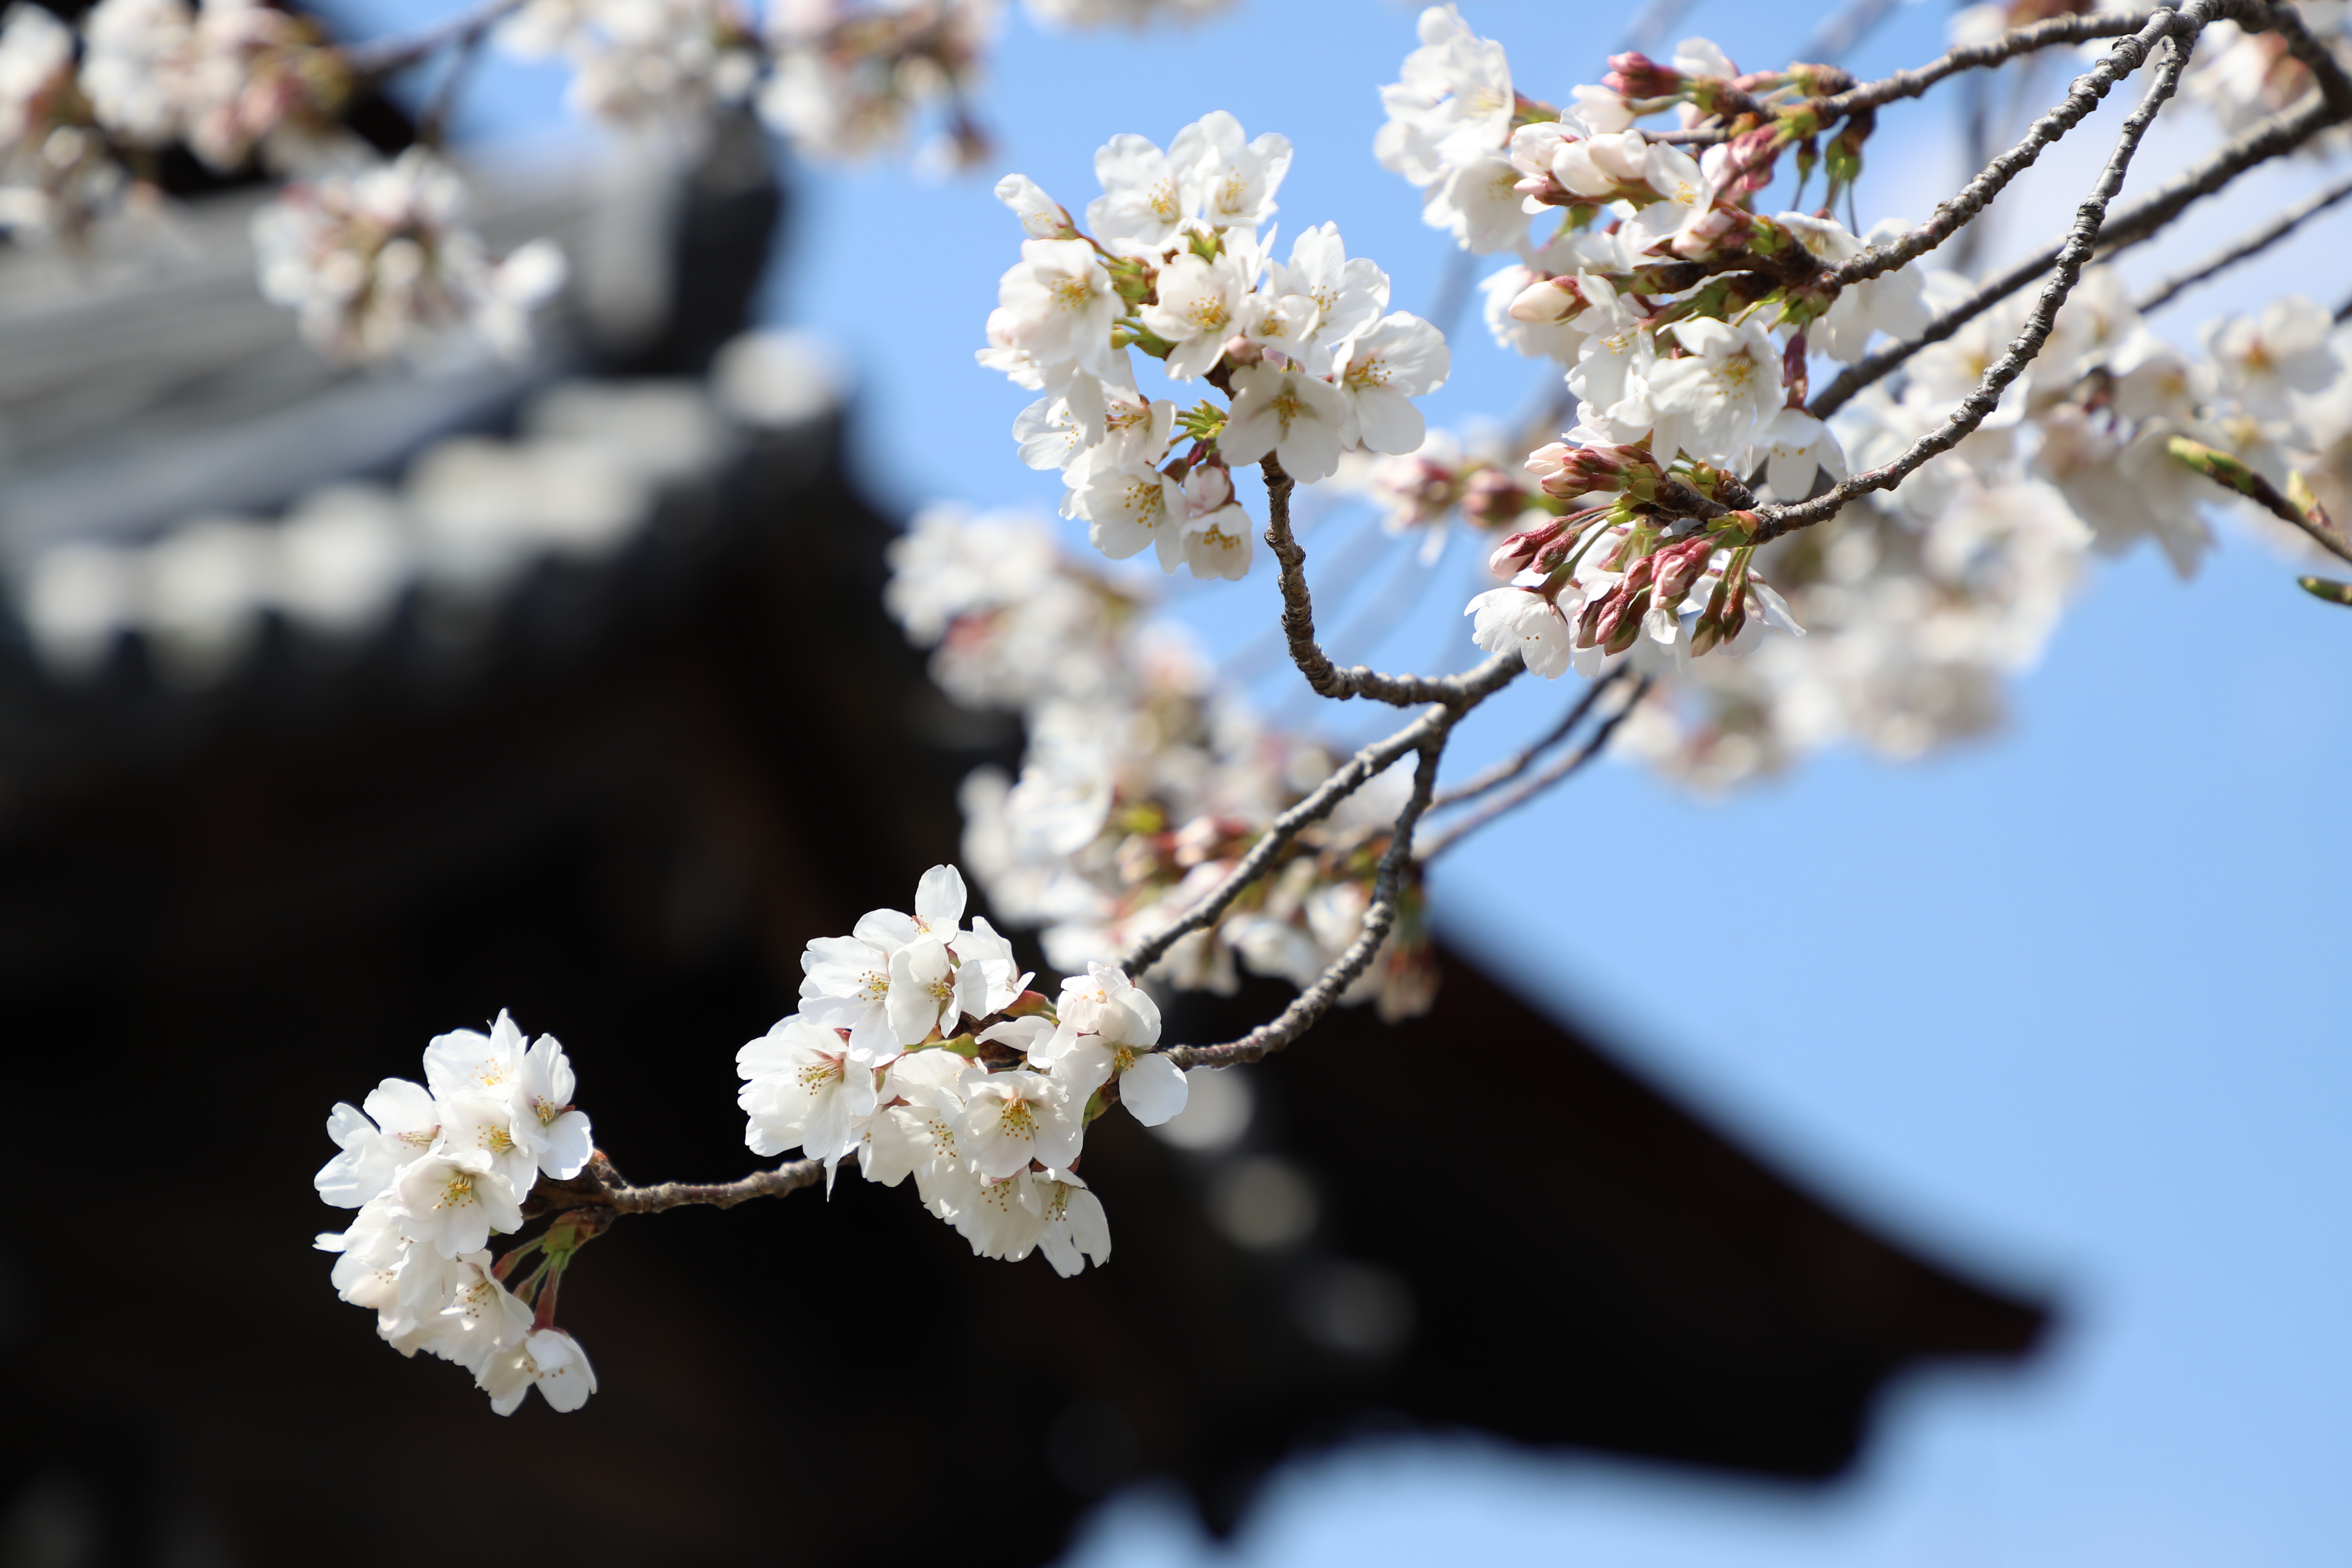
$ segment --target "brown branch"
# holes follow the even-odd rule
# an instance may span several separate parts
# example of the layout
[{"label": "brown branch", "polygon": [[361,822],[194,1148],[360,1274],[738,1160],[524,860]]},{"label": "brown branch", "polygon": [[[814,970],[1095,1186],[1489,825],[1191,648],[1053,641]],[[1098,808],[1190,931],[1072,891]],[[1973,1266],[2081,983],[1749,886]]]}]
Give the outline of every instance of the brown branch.
[{"label": "brown branch", "polygon": [[1408,752],[1433,747],[1441,750],[1451,730],[1472,708],[1523,673],[1525,666],[1517,652],[1496,654],[1465,678],[1465,692],[1449,702],[1439,703],[1393,734],[1363,749],[1304,798],[1281,814],[1216,888],[1169,924],[1139,942],[1119,960],[1119,968],[1139,975],[1185,935],[1212,924],[1246,889],[1271,870],[1275,859],[1305,828],[1328,816],[1338,805]]},{"label": "brown branch", "polygon": [[1386,675],[1361,666],[1345,668],[1337,666],[1316,639],[1311,594],[1304,574],[1305,552],[1293,537],[1288,503],[1296,483],[1282,469],[1271,452],[1261,462],[1269,500],[1269,523],[1265,536],[1278,562],[1283,608],[1280,623],[1292,659],[1315,692],[1338,700],[1362,696],[1402,707],[1428,702],[1454,703],[1471,696],[1473,684],[1491,677],[1492,661],[1469,673],[1444,678]]},{"label": "brown branch", "polygon": [[2116,82],[2138,68],[2154,48],[2185,31],[2191,40],[2225,0],[2193,0],[2183,10],[2156,10],[2138,30],[2119,39],[2090,70],[2075,79],[2061,103],[2034,121],[2018,143],[1986,165],[1958,194],[1940,204],[1928,220],[1894,240],[1869,247],[1826,273],[1825,283],[1839,289],[1875,278],[1934,249],[1989,205],[2015,177],[2038,160],[2038,156],[2091,112]]},{"label": "brown branch", "polygon": [[2200,261],[2198,265],[2166,280],[2134,306],[2140,314],[2149,313],[2166,304],[2186,289],[2260,252],[2288,235],[2311,217],[2352,195],[2352,176],[2347,176],[2287,209],[2267,225]]},{"label": "brown branch", "polygon": [[1825,127],[1833,120],[1903,99],[1920,96],[1943,79],[1966,70],[2000,65],[2012,58],[2044,48],[2139,33],[2158,12],[2152,9],[2135,12],[2101,12],[2089,15],[2060,16],[2018,27],[1982,43],[1956,47],[1933,61],[1834,95],[1810,100],[1818,122]]},{"label": "brown branch", "polygon": [[[2250,168],[2294,151],[2343,119],[2315,95],[2303,105],[2267,118],[2225,143],[2164,187],[2129,206],[2103,227],[2099,238],[2101,260],[2153,236],[2192,203],[2222,188]],[[1959,328],[2048,270],[2057,260],[2063,241],[2028,258],[1935,318],[1917,337],[1887,346],[1843,370],[1808,405],[1808,412],[1825,420],[1863,388],[1885,377],[1922,349],[1950,338]]]},{"label": "brown branch", "polygon": [[483,0],[472,8],[411,33],[355,45],[344,50],[344,59],[356,77],[373,79],[392,75],[421,63],[452,45],[472,45],[505,16],[520,8],[526,0]]},{"label": "brown branch", "polygon": [[586,1208],[605,1210],[614,1215],[657,1212],[693,1205],[726,1208],[761,1196],[778,1195],[817,1184],[824,1177],[824,1163],[811,1159],[789,1161],[775,1169],[759,1172],[734,1182],[702,1184],[667,1183],[644,1187],[627,1185],[600,1150],[580,1175],[568,1181],[543,1180],[530,1194],[528,1213]]},{"label": "brown branch", "polygon": [[1395,922],[1402,874],[1412,858],[1414,827],[1433,797],[1442,745],[1432,741],[1422,747],[1412,795],[1395,821],[1392,841],[1378,866],[1372,897],[1364,913],[1359,933],[1341,956],[1277,1016],[1232,1042],[1210,1047],[1178,1047],[1165,1053],[1181,1069],[1200,1066],[1219,1067],[1256,1060],[1288,1045],[1308,1030],[1369,966]]},{"label": "brown branch", "polygon": [[2311,72],[2323,98],[2338,119],[2352,118],[2352,79],[2324,44],[2313,36],[2292,5],[2279,4],[2260,6],[2253,14],[2235,17],[2248,31],[2273,31],[2284,40],[2290,54]]},{"label": "brown branch", "polygon": [[[1654,686],[1655,677],[1644,675],[1623,707],[1609,716],[1581,747],[1476,812],[1454,822],[1445,830],[1433,837],[1419,852],[1418,860],[1424,866],[1459,840],[1576,773],[1606,748],[1618,728]],[[1628,667],[1622,666],[1612,679],[1623,675]],[[1596,685],[1592,695],[1597,696],[1604,686]]]},{"label": "brown branch", "polygon": [[1588,715],[1602,694],[1625,677],[1631,666],[1622,664],[1588,686],[1551,731],[1509,757],[1454,787],[1438,793],[1430,805],[1433,812],[1467,804],[1519,777],[1546,752],[1565,739]]},{"label": "brown branch", "polygon": [[2074,224],[2056,259],[2056,272],[2004,355],[1986,371],[1979,385],[1938,428],[1921,437],[1895,461],[1850,477],[1813,500],[1759,510],[1759,543],[1834,515],[1848,500],[1866,492],[1892,489],[1926,462],[1965,439],[1997,407],[2003,393],[2040,352],[2064,301],[2099,241],[2105,210],[2119,188],[2145,132],[2175,91],[2196,35],[2215,0],[2193,0],[2177,17],[2181,31],[2165,33],[2158,41],[2163,57],[2144,100],[2124,123],[2115,146],[2092,191],[2079,205]]}]

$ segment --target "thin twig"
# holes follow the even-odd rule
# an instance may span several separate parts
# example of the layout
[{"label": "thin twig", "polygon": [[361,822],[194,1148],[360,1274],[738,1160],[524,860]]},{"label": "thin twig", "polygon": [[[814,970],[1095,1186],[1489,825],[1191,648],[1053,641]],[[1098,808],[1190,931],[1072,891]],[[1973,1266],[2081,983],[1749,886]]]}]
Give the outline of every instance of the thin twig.
[{"label": "thin twig", "polygon": [[526,0],[481,0],[474,7],[410,34],[369,41],[345,49],[343,58],[354,74],[363,79],[390,76],[427,60],[445,47],[478,38],[505,16],[522,6]]},{"label": "thin twig", "polygon": [[546,1179],[535,1184],[526,1203],[526,1215],[564,1211],[604,1211],[607,1216],[656,1212],[688,1205],[728,1207],[761,1196],[779,1195],[815,1184],[824,1178],[824,1162],[812,1159],[795,1160],[730,1183],[697,1184],[673,1182],[641,1187],[626,1184],[606,1156],[599,1150],[577,1176],[566,1180]]},{"label": "thin twig", "polygon": [[1270,869],[1274,861],[1304,829],[1328,816],[1339,804],[1412,750],[1443,745],[1447,733],[1473,706],[1524,671],[1524,665],[1517,652],[1496,654],[1473,672],[1468,694],[1453,705],[1436,704],[1394,734],[1363,748],[1300,801],[1283,813],[1216,887],[1177,919],[1137,944],[1119,960],[1118,967],[1139,975],[1185,935],[1213,923],[1239,895]]},{"label": "thin twig", "polygon": [[2040,352],[2064,301],[2098,244],[2106,208],[2119,188],[2146,131],[2175,90],[2196,35],[2213,5],[2209,0],[2193,0],[2177,16],[2180,31],[2166,33],[2158,39],[2163,57],[2147,94],[2121,128],[2116,143],[2091,192],[2079,205],[2074,224],[2056,259],[2056,271],[2007,352],[1986,371],[1978,386],[1937,429],[1922,436],[1895,462],[1852,476],[1812,500],[1759,510],[1759,543],[1834,515],[1848,500],[1866,492],[1892,489],[1929,459],[1948,450],[1971,433],[1996,409],[2003,393]]},{"label": "thin twig", "polygon": [[479,59],[487,36],[486,30],[477,29],[457,41],[452,58],[417,121],[417,138],[425,145],[437,149],[443,145],[465,87]]},{"label": "thin twig", "polygon": [[1837,289],[1869,280],[1933,250],[1987,205],[2048,148],[2092,111],[2117,81],[2137,69],[2153,48],[2186,29],[2191,39],[2223,0],[2193,0],[2182,11],[2158,10],[2135,33],[2119,38],[2092,68],[2074,80],[2063,102],[2040,117],[2015,145],[1983,167],[1958,194],[1939,204],[1928,220],[1892,241],[1869,247],[1827,272],[1824,282]]},{"label": "thin twig", "polygon": [[1208,1047],[1179,1047],[1165,1053],[1180,1068],[1255,1061],[1288,1045],[1307,1031],[1370,964],[1392,926],[1398,911],[1399,891],[1404,868],[1412,859],[1413,831],[1433,794],[1442,744],[1433,741],[1422,747],[1412,795],[1395,821],[1393,838],[1378,867],[1372,893],[1357,936],[1341,956],[1274,1019],[1230,1043]]},{"label": "thin twig", "polygon": [[1497,789],[1525,773],[1545,752],[1566,738],[1588,715],[1602,694],[1625,677],[1631,667],[1622,663],[1588,686],[1551,731],[1509,757],[1454,787],[1438,793],[1430,807],[1434,812],[1463,805]]},{"label": "thin twig", "polygon": [[2196,267],[2165,280],[2151,293],[2134,305],[2142,315],[2154,311],[2190,287],[2264,249],[2288,235],[2306,220],[2352,195],[2352,176],[2347,176],[2289,208],[2267,225],[2199,263]]},{"label": "thin twig", "polygon": [[[1417,854],[1420,863],[1426,865],[1460,839],[1571,776],[1605,750],[1618,728],[1654,686],[1656,677],[1644,674],[1623,706],[1607,717],[1582,746],[1557,762],[1538,774],[1433,837]],[[1595,694],[1603,689],[1596,684]]]},{"label": "thin twig", "polygon": [[[2128,247],[2152,237],[2193,202],[2220,190],[2250,168],[2294,151],[2340,120],[2324,100],[2315,94],[2301,104],[2256,123],[2154,194],[2128,206],[2101,229],[2099,259],[2105,260]],[[1861,389],[1885,377],[1921,349],[1949,338],[1962,326],[2053,267],[2063,245],[2060,241],[2026,258],[1936,317],[1917,337],[1892,344],[1847,367],[1815,396],[1807,408],[1815,417],[1826,419]]]},{"label": "thin twig", "polygon": [[667,1183],[645,1187],[625,1186],[609,1191],[602,1202],[618,1214],[653,1213],[681,1206],[704,1205],[724,1208],[758,1197],[782,1194],[819,1183],[824,1175],[824,1163],[815,1159],[790,1161],[772,1170],[757,1173],[735,1182],[709,1184]]},{"label": "thin twig", "polygon": [[1271,452],[1261,463],[1269,499],[1269,523],[1265,536],[1279,564],[1279,585],[1284,605],[1280,622],[1292,659],[1317,694],[1339,700],[1362,695],[1400,707],[1430,702],[1456,702],[1470,694],[1472,684],[1484,678],[1492,663],[1468,674],[1440,678],[1387,675],[1359,666],[1344,669],[1336,665],[1316,638],[1311,594],[1304,574],[1305,553],[1293,536],[1288,505],[1295,483],[1282,469]]},{"label": "thin twig", "polygon": [[2151,9],[2134,12],[2107,12],[2055,17],[2013,29],[1981,43],[1956,47],[1932,62],[1810,102],[1817,122],[1825,126],[1833,120],[1903,99],[1920,96],[1945,79],[1966,70],[1995,66],[2044,48],[2139,33],[2159,11]]},{"label": "thin twig", "polygon": [[2263,6],[2254,16],[2240,16],[2236,19],[2251,31],[2275,31],[2285,43],[2290,54],[2311,72],[2323,97],[2337,118],[2352,118],[2352,79],[2325,44],[2314,37],[2293,5],[2281,4]]}]

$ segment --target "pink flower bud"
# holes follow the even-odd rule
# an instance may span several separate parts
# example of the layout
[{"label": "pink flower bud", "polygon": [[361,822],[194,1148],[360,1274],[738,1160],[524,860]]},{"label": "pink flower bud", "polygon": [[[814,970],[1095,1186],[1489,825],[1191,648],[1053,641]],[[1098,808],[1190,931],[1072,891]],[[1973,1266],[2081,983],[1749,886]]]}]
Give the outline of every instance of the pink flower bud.
[{"label": "pink flower bud", "polygon": [[1490,555],[1487,567],[1496,577],[1507,580],[1528,567],[1543,549],[1559,539],[1568,527],[1564,520],[1553,520],[1538,528],[1513,534],[1502,542]]},{"label": "pink flower bud", "polygon": [[1499,528],[1514,521],[1526,510],[1531,498],[1527,488],[1501,470],[1482,468],[1471,476],[1463,491],[1460,508],[1465,520],[1473,526],[1489,529]]},{"label": "pink flower bud", "polygon": [[1603,79],[1601,85],[1627,99],[1652,99],[1679,95],[1685,80],[1679,72],[1655,62],[1639,51],[1630,51],[1609,58],[1610,71]]},{"label": "pink flower bud", "polygon": [[1659,603],[1671,605],[1679,604],[1703,572],[1713,552],[1713,541],[1703,535],[1664,548],[1649,559],[1655,563],[1655,577]]}]

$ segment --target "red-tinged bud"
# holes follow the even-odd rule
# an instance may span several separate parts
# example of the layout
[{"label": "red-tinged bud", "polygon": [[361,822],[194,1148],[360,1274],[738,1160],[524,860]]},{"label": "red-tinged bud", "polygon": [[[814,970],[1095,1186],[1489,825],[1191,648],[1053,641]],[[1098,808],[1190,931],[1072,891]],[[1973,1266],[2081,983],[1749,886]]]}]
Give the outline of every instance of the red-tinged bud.
[{"label": "red-tinged bud", "polygon": [[1498,578],[1508,579],[1528,568],[1546,547],[1555,542],[1567,529],[1566,520],[1554,520],[1540,527],[1514,534],[1503,541],[1490,555],[1488,564],[1490,572]]},{"label": "red-tinged bud", "polygon": [[1704,260],[1746,247],[1755,230],[1753,219],[1741,208],[1719,204],[1675,236],[1670,247],[1674,255],[1685,260]]},{"label": "red-tinged bud", "polygon": [[1713,541],[1703,535],[1666,547],[1649,559],[1655,563],[1655,580],[1659,603],[1679,604],[1704,571],[1714,551]]},{"label": "red-tinged bud", "polygon": [[1652,99],[1677,96],[1684,90],[1685,79],[1672,68],[1659,64],[1639,51],[1630,51],[1609,58],[1610,71],[1603,79],[1603,86],[1627,99]]},{"label": "red-tinged bud", "polygon": [[1735,138],[1729,144],[1728,168],[1738,172],[1721,194],[1736,198],[1763,190],[1773,181],[1778,153],[1784,142],[1783,132],[1778,125],[1768,124]]},{"label": "red-tinged bud", "polygon": [[1515,192],[1543,205],[1571,206],[1588,199],[1570,191],[1549,174],[1523,178],[1514,185]]},{"label": "red-tinged bud", "polygon": [[1642,633],[1643,620],[1652,601],[1652,594],[1646,588],[1623,601],[1623,606],[1616,624],[1601,640],[1604,652],[1611,655],[1621,653],[1631,647]]},{"label": "red-tinged bud", "polygon": [[1784,351],[1782,369],[1783,383],[1787,389],[1785,407],[1802,410],[1807,401],[1809,382],[1807,332],[1801,326],[1791,337]]},{"label": "red-tinged bud", "polygon": [[1589,601],[1579,618],[1573,647],[1582,648],[1592,647],[1598,641],[1600,622],[1610,603],[1610,596],[1604,596]]},{"label": "red-tinged bud", "polygon": [[1644,500],[1654,495],[1659,469],[1653,456],[1636,447],[1573,447],[1557,442],[1538,450],[1527,461],[1528,471],[1539,477],[1542,489],[1549,494],[1566,500],[1592,491],[1629,492]]},{"label": "red-tinged bud", "polygon": [[1471,476],[1464,488],[1459,508],[1465,520],[1473,526],[1489,530],[1501,528],[1514,521],[1528,510],[1532,498],[1527,488],[1510,476],[1495,468],[1480,468]]}]

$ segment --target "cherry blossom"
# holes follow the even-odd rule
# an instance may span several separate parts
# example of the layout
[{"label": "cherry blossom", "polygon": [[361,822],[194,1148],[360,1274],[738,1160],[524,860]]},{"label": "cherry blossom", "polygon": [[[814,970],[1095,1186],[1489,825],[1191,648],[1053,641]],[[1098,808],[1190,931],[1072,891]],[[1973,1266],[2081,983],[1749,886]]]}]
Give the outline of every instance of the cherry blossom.
[{"label": "cherry blossom", "polygon": [[511,1415],[534,1387],[557,1412],[577,1411],[597,1389],[596,1379],[584,1352],[569,1333],[554,1329],[534,1329],[520,1344],[496,1352],[480,1366],[478,1384],[491,1395],[493,1409],[501,1415]]},{"label": "cherry blossom", "polygon": [[999,1181],[1025,1168],[1033,1159],[1049,1166],[1068,1164],[1077,1157],[1082,1132],[1066,1087],[1045,1076],[1024,1070],[992,1073],[977,1067],[961,1083],[966,1107],[955,1128],[957,1146],[979,1175]]},{"label": "cherry blossom", "polygon": [[773,1156],[798,1146],[809,1157],[835,1164],[857,1144],[863,1120],[872,1115],[877,1106],[874,1068],[852,1056],[842,1035],[794,1015],[779,1021],[764,1036],[745,1045],[737,1054],[737,1073],[746,1080],[739,1093],[739,1106],[747,1113],[746,1143],[756,1153]]}]

